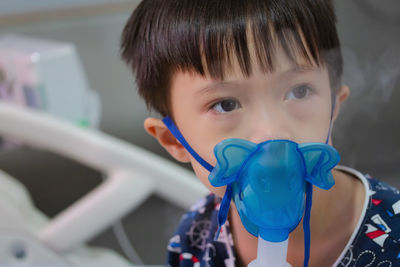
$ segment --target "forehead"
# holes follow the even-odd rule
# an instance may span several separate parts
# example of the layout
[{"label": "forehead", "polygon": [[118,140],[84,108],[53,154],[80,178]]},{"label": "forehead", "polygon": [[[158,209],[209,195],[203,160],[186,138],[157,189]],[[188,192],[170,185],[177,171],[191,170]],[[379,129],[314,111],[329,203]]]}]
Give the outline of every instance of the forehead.
[{"label": "forehead", "polygon": [[[253,75],[258,74],[267,75],[275,73],[290,72],[301,72],[315,70],[323,67],[312,56],[307,46],[303,43],[302,48],[295,48],[293,44],[290,52],[274,37],[268,56],[268,59],[264,58],[260,58],[260,50],[259,52],[251,36],[247,45],[248,51],[248,58],[246,62],[243,62],[243,58],[234,51],[233,50],[225,51],[226,55],[223,59],[218,62],[206,58],[203,52],[201,61],[204,69],[204,73],[200,73],[194,69],[188,69],[189,72],[203,76],[205,78],[209,78],[213,80],[228,80],[234,78],[246,79]],[[266,66],[266,61],[268,61],[268,66]],[[304,52],[300,51],[304,48]],[[182,71],[186,71],[185,69],[181,70]]]}]

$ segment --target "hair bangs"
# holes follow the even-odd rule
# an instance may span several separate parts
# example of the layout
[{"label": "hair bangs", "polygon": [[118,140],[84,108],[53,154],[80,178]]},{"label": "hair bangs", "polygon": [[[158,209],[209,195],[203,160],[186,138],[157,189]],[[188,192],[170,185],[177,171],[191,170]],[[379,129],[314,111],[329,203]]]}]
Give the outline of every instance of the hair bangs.
[{"label": "hair bangs", "polygon": [[[314,10],[307,10],[313,7],[305,4],[301,6],[298,2],[286,1],[288,6],[265,0],[263,1],[224,1],[223,5],[220,1],[204,1],[200,8],[193,9],[191,14],[180,14],[179,20],[191,21],[190,26],[185,23],[177,22],[178,27],[171,30],[176,33],[171,35],[169,40],[173,46],[171,57],[177,61],[173,64],[174,70],[193,71],[203,75],[209,75],[215,79],[223,79],[232,69],[236,62],[244,76],[251,76],[254,67],[258,67],[265,72],[272,72],[275,68],[275,57],[278,47],[282,48],[289,59],[296,65],[320,65],[325,62],[321,54],[321,49],[328,49],[337,44],[326,44],[322,33],[318,32],[317,22],[318,18],[313,18]],[[182,40],[177,44],[176,39]],[[223,10],[230,10],[224,13]]]}]

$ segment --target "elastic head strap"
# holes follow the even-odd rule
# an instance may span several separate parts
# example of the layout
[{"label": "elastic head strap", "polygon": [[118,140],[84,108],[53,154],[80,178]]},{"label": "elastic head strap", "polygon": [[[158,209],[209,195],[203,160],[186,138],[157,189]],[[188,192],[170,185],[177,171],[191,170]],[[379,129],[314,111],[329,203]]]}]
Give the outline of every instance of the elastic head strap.
[{"label": "elastic head strap", "polygon": [[332,102],[331,115],[329,129],[326,141],[326,144],[328,144],[331,133],[333,121],[333,117],[336,103],[336,98],[334,93],[332,93]]},{"label": "elastic head strap", "polygon": [[174,136],[197,161],[205,168],[209,171],[211,172],[214,167],[203,159],[202,157],[195,152],[185,139],[173,121],[170,117],[167,116],[162,120],[169,130]]},{"label": "elastic head strap", "polygon": [[[210,172],[211,172],[214,167],[203,159],[202,157],[195,152],[185,139],[173,121],[170,117],[167,116],[162,120],[169,130],[174,136],[197,161],[205,168]],[[218,224],[219,226],[215,235],[214,240],[217,240],[221,231],[222,226],[226,221],[229,209],[232,196],[232,188],[231,184],[228,184],[223,198],[220,205],[220,209],[218,213]]]},{"label": "elastic head strap", "polygon": [[[307,181],[306,182],[306,203],[303,221],[304,241],[304,245],[305,249],[304,254],[304,259],[303,266],[305,267],[309,266],[308,265],[310,254],[310,218],[312,205],[312,201],[313,185]],[[328,134],[326,140],[326,144],[328,144],[331,133],[333,121],[333,117],[336,103],[336,98],[334,92],[332,95],[332,104],[331,113],[330,124]]]}]

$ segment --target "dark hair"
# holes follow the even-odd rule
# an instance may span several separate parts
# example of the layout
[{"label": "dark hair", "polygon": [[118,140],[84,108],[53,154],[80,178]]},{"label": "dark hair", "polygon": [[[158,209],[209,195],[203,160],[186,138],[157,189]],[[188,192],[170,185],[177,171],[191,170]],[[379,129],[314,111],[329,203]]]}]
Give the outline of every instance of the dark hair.
[{"label": "dark hair", "polygon": [[140,95],[144,98],[149,108],[153,108],[163,115],[170,115],[169,102],[169,91],[172,75],[179,70],[188,70],[217,79],[222,79],[233,60],[232,56],[236,58],[244,75],[249,76],[252,72],[249,44],[251,42],[260,67],[265,73],[274,69],[274,38],[278,41],[290,59],[297,64],[299,55],[308,63],[315,62],[318,66],[326,64],[329,74],[331,87],[334,92],[340,85],[342,72],[342,59],[336,27],[336,18],[331,0],[143,0],[133,12],[122,33],[121,50],[122,57],[135,73]]}]

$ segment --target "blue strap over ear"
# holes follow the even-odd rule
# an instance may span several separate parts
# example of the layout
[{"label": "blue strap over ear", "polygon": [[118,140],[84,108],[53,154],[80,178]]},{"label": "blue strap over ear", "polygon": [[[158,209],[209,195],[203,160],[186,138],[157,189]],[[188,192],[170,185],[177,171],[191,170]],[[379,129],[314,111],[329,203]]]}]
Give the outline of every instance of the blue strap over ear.
[{"label": "blue strap over ear", "polygon": [[183,136],[170,117],[167,116],[162,120],[169,130],[174,136],[185,148],[201,165],[209,171],[211,172],[213,168],[213,166],[207,162],[199,155],[195,152],[187,142]]},{"label": "blue strap over ear", "polygon": [[[215,168],[207,162],[199,155],[195,152],[185,139],[173,121],[170,117],[167,116],[162,120],[169,130],[174,136],[197,161],[206,169],[211,172]],[[218,222],[219,226],[214,239],[217,240],[222,226],[226,221],[232,197],[232,185],[228,184],[223,198],[221,202],[220,209],[218,215]]]}]

